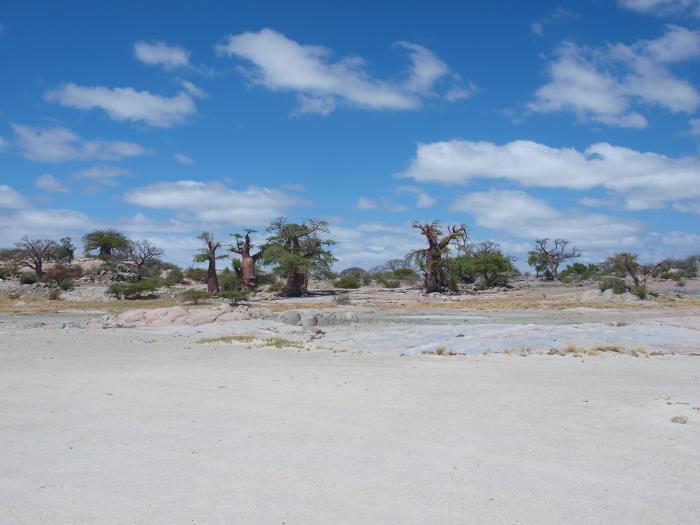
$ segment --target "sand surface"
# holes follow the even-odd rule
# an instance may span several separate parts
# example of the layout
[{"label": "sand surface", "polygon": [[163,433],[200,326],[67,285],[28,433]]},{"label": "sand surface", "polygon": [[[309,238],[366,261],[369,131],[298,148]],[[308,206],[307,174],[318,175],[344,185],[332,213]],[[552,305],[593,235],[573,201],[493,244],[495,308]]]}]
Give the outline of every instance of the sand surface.
[{"label": "sand surface", "polygon": [[[619,329],[653,333],[665,325],[672,342],[686,345],[682,354],[635,358],[622,354],[549,356],[541,353],[440,356],[417,353],[401,356],[401,332],[430,337],[441,329],[469,333],[521,325],[526,312],[503,313],[512,322],[481,312],[473,319],[386,320],[328,329],[319,343],[296,327],[239,323],[182,328],[85,330],[88,314],[0,316],[0,524],[145,523],[698,523],[700,519],[700,357],[692,355],[695,312],[670,311],[663,315],[631,314]],[[625,312],[565,319],[566,312],[527,325],[541,329],[550,339],[580,323],[594,333]],[[201,337],[250,332],[282,335],[303,342],[300,348],[268,348],[259,343],[200,344]],[[674,416],[686,416],[687,425],[670,422]]]}]

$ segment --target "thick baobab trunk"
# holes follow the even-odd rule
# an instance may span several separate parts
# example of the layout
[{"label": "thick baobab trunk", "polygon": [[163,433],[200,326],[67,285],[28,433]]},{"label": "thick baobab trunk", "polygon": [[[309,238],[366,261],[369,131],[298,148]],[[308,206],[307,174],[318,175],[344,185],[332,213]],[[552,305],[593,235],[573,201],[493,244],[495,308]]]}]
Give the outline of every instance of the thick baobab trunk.
[{"label": "thick baobab trunk", "polygon": [[305,274],[295,273],[287,277],[286,287],[281,291],[281,295],[287,297],[301,297],[307,293],[308,283],[308,278]]},{"label": "thick baobab trunk", "polygon": [[213,254],[209,256],[208,262],[207,281],[207,288],[209,293],[214,294],[219,294],[219,286],[217,274],[216,269],[216,259]]},{"label": "thick baobab trunk", "polygon": [[241,245],[235,251],[241,255],[241,267],[240,271],[241,289],[250,289],[255,287],[256,283],[256,278],[255,269],[256,261],[261,257],[261,251],[253,255],[251,253],[251,244],[249,235],[245,234],[245,242]]},{"label": "thick baobab trunk", "polygon": [[428,253],[426,260],[426,266],[424,276],[424,285],[427,293],[442,292],[445,290],[445,278],[444,269],[441,263],[439,256],[435,256],[435,254]]},{"label": "thick baobab trunk", "polygon": [[39,260],[38,259],[35,263],[35,272],[36,276],[40,278],[44,275],[43,266],[43,261]]}]

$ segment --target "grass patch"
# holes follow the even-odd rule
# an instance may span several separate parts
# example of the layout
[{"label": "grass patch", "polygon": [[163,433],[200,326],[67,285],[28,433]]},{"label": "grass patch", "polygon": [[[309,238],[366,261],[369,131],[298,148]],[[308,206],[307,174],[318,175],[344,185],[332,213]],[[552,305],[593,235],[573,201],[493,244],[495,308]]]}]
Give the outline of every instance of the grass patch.
[{"label": "grass patch", "polygon": [[281,349],[284,348],[303,348],[303,344],[301,342],[280,337],[276,337],[274,338],[269,338],[264,340],[265,346],[270,346]]},{"label": "grass patch", "polygon": [[222,344],[245,343],[250,343],[254,341],[255,337],[247,335],[233,335],[229,336],[225,336],[214,338],[204,338],[195,342],[201,344]]},{"label": "grass patch", "polygon": [[447,354],[447,350],[443,347],[439,347],[435,349],[435,354],[439,356],[445,355]]}]

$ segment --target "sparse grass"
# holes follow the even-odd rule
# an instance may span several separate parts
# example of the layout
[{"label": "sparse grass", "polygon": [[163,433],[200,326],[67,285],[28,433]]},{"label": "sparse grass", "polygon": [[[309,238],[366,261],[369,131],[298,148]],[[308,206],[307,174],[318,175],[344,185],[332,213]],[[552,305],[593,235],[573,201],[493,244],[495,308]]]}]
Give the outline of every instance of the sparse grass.
[{"label": "sparse grass", "polygon": [[264,340],[265,346],[270,346],[281,349],[282,348],[303,348],[303,344],[301,342],[280,337],[276,337],[274,338],[269,338]]},{"label": "sparse grass", "polygon": [[195,343],[202,344],[222,344],[245,343],[250,343],[255,340],[255,336],[243,335],[232,335],[230,336],[225,336],[214,338],[204,338],[200,339]]},{"label": "sparse grass", "polygon": [[619,320],[618,321],[614,321],[610,323],[609,322],[609,326],[618,327],[622,327],[627,326],[627,323],[625,321]]},{"label": "sparse grass", "polygon": [[439,356],[445,355],[447,354],[447,350],[443,347],[439,347],[435,349],[435,354]]}]

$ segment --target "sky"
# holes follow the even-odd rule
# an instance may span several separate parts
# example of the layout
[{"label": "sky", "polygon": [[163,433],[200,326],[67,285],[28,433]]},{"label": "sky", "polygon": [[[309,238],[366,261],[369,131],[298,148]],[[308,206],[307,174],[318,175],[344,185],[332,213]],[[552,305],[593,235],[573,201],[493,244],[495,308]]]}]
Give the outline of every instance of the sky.
[{"label": "sky", "polygon": [[56,239],[68,235],[76,240],[94,228],[115,228],[164,248],[166,260],[190,266],[202,230],[212,231],[225,244],[233,233],[254,227],[260,241],[270,220],[283,216],[294,222],[313,217],[328,220],[339,269],[352,266],[372,267],[422,246],[413,221],[467,224],[472,241],[495,240],[523,266],[535,238],[567,238],[583,252],[583,261],[597,261],[617,251],[632,251],[646,260],[700,253],[700,0],[459,1],[343,2],[314,1],[146,2],[41,1],[5,2],[0,10],[0,246],[10,246],[23,235]]}]

